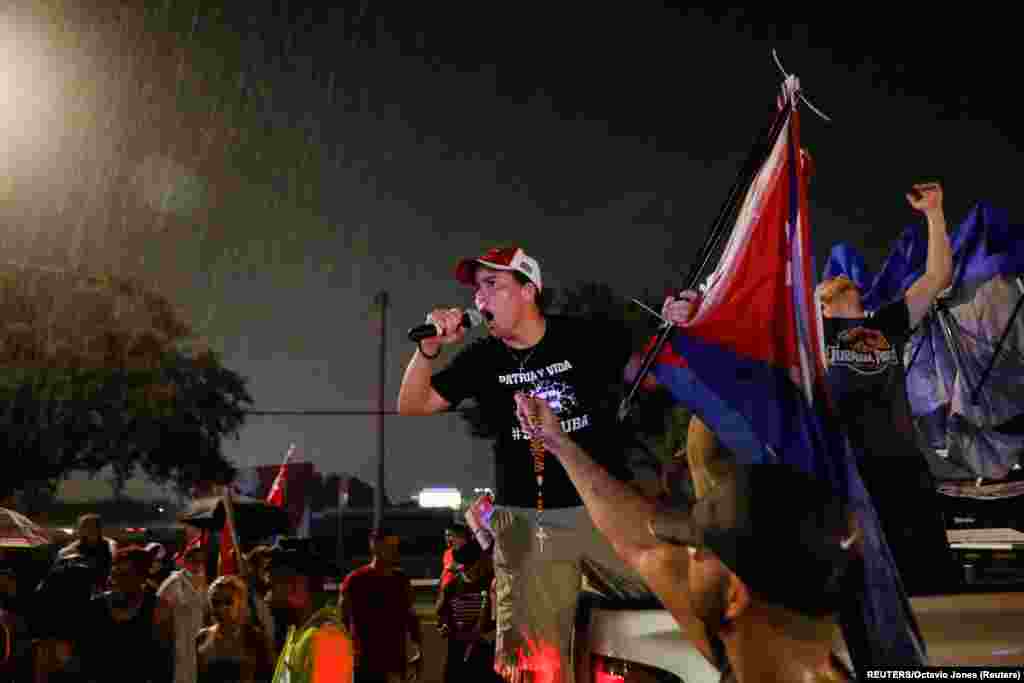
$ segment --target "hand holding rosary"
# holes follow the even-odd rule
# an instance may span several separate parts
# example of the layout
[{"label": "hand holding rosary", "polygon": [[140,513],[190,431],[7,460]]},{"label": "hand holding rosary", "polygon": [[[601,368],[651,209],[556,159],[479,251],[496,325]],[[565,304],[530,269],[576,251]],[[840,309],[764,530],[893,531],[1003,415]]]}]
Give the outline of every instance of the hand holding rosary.
[{"label": "hand holding rosary", "polygon": [[543,513],[544,509],[543,496],[544,471],[546,451],[540,433],[540,415],[534,404],[529,410],[528,417],[531,429],[530,440],[530,450],[533,457],[533,465],[537,486],[537,516],[536,520],[537,526],[536,536],[539,549],[543,553],[545,541],[550,538],[543,526]]}]

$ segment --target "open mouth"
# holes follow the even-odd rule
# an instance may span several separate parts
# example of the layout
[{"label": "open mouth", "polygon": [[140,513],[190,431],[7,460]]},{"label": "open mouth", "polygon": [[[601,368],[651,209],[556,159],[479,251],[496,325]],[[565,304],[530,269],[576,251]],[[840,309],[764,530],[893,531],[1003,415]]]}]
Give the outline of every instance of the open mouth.
[{"label": "open mouth", "polygon": [[487,310],[482,310],[481,313],[484,318],[488,323],[492,323],[494,319],[494,315],[491,311]]}]

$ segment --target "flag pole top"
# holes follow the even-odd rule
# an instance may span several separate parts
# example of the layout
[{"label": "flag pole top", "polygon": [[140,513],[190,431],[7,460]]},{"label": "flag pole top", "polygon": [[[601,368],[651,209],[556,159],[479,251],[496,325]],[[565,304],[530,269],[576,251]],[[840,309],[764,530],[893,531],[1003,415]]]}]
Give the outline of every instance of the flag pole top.
[{"label": "flag pole top", "polygon": [[775,63],[785,80],[783,86],[783,90],[787,97],[795,103],[797,98],[801,101],[813,112],[828,123],[832,123],[832,119],[809,101],[803,93],[799,80],[795,74],[791,74],[786,71],[782,64],[776,49],[772,49],[772,55]]}]

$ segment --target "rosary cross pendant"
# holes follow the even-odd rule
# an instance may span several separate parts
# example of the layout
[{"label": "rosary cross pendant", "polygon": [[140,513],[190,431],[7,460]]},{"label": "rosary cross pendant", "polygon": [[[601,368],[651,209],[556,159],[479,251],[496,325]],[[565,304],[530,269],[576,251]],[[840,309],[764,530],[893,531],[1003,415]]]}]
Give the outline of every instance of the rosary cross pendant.
[{"label": "rosary cross pendant", "polygon": [[539,549],[543,554],[545,541],[547,541],[550,537],[546,530],[542,525],[538,525],[536,533],[536,537],[538,542]]}]

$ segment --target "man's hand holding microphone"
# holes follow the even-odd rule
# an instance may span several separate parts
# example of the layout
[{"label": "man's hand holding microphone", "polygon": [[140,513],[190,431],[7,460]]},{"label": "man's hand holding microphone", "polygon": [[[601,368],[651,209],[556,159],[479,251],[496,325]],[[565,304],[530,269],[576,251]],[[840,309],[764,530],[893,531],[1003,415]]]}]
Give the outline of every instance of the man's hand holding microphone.
[{"label": "man's hand holding microphone", "polygon": [[441,347],[454,343],[461,342],[465,335],[466,330],[483,322],[484,317],[480,312],[471,309],[465,310],[454,308],[439,308],[433,310],[427,317],[427,323],[414,327],[408,331],[409,340],[418,343],[421,354],[429,358],[435,358],[440,352]]}]

